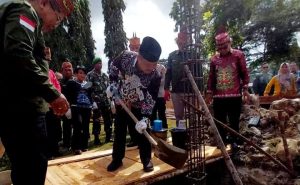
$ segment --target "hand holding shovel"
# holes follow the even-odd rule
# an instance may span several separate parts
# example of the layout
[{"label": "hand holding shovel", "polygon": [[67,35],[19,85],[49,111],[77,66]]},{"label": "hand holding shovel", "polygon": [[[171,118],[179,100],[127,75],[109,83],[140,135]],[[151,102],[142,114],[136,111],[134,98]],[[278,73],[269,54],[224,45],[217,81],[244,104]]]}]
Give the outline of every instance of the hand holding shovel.
[{"label": "hand holding shovel", "polygon": [[159,159],[172,166],[176,168],[182,168],[185,163],[188,157],[187,151],[172,145],[158,138],[157,141],[153,139],[146,130],[147,126],[145,129],[145,124],[142,119],[140,122],[136,117],[126,105],[118,95],[118,92],[115,86],[109,86],[106,92],[108,97],[110,98],[114,97],[114,98],[122,107],[133,120],[136,124],[136,128],[138,132],[144,134],[145,136],[154,147],[155,149],[155,154]]}]

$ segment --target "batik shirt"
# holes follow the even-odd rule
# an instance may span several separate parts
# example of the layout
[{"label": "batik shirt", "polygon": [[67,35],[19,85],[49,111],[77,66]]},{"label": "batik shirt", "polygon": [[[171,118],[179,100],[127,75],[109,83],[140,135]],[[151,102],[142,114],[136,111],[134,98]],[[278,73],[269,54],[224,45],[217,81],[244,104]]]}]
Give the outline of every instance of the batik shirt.
[{"label": "batik shirt", "polygon": [[218,53],[211,58],[211,62],[210,67],[208,83],[208,91],[212,92],[214,98],[235,97],[241,97],[241,91],[244,87],[245,90],[248,86],[249,80],[249,74],[246,65],[245,56],[240,50],[233,49],[226,55],[222,56]]},{"label": "batik shirt", "polygon": [[93,100],[102,106],[109,106],[109,102],[106,94],[106,90],[108,85],[109,80],[107,75],[106,74],[101,72],[99,75],[94,69],[88,73],[86,79],[88,80],[86,81],[92,82],[92,96]]},{"label": "batik shirt", "polygon": [[128,51],[124,51],[122,54],[112,61],[110,68],[110,72],[109,76],[112,83],[116,83],[118,87],[120,95],[124,102],[131,104],[132,107],[136,108],[141,109],[141,114],[150,115],[152,112],[158,92],[160,83],[160,78],[156,70],[154,70],[150,74],[146,74],[139,70],[137,66],[137,53]]}]

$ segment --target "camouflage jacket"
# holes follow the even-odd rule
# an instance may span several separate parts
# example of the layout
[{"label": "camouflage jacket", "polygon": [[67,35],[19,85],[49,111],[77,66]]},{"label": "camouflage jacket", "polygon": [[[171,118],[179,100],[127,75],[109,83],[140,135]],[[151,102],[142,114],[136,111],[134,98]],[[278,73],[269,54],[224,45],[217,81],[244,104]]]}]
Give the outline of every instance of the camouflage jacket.
[{"label": "camouflage jacket", "polygon": [[176,50],[169,54],[167,66],[167,70],[165,78],[165,89],[170,89],[170,85],[171,85],[173,94],[174,93],[183,93],[184,91],[184,83],[182,80],[184,77],[183,63],[186,58],[188,57],[186,53],[182,52],[183,51]]},{"label": "camouflage jacket", "polygon": [[109,82],[108,76],[104,73],[99,74],[94,71],[94,68],[93,70],[87,73],[86,81],[92,82],[92,100],[96,102],[102,106],[109,106],[109,101],[106,94],[106,90],[108,86],[108,80]]},{"label": "camouflage jacket", "polygon": [[41,21],[33,7],[26,1],[22,1],[11,1],[0,5],[0,41],[1,45],[0,48],[1,68],[4,69],[0,74],[0,83],[1,87],[6,87],[1,89],[0,96],[3,97],[2,105],[7,109],[11,108],[21,110],[42,112],[46,112],[48,109],[48,104],[45,102],[51,102],[59,97],[60,93],[49,83],[48,72],[48,63],[45,59],[44,49],[45,45],[43,35],[41,29]]}]

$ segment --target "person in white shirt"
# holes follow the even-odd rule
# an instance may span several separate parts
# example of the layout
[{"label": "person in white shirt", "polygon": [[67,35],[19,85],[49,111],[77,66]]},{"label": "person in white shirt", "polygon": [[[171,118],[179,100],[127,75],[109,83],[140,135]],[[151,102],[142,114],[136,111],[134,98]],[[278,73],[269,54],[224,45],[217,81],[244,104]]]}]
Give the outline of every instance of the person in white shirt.
[{"label": "person in white shirt", "polygon": [[151,122],[152,124],[154,120],[158,119],[162,121],[162,127],[164,128],[168,128],[166,116],[166,104],[165,95],[164,97],[165,92],[164,87],[165,81],[166,67],[161,64],[157,64],[156,70],[160,76],[161,78],[161,80],[158,95],[155,105],[152,112],[151,118]]}]

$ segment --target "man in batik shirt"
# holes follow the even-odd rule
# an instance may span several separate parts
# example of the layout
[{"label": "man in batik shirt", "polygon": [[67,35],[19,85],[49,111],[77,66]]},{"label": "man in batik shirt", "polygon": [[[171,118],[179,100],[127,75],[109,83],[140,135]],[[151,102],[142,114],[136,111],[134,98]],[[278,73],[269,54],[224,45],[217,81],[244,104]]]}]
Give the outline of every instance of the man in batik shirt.
[{"label": "man in batik shirt", "polygon": [[[136,117],[140,120],[144,117],[149,117],[152,112],[158,92],[160,83],[160,77],[155,69],[161,53],[161,48],[158,42],[154,39],[150,37],[145,37],[143,40],[138,53],[129,51],[125,51],[113,60],[110,69],[110,74],[109,74],[111,82],[116,84],[120,96]],[[112,157],[112,161],[107,168],[108,171],[114,171],[122,166],[122,160],[125,154],[125,146],[127,130],[127,124],[134,124],[133,121],[123,108],[116,102],[117,106],[116,107],[117,111],[115,121],[115,134]],[[147,172],[153,171],[153,165],[151,161],[151,145],[147,139],[142,133],[142,130],[139,130],[137,126],[136,128],[139,133],[137,140],[139,148],[139,152],[144,171]],[[147,127],[145,122],[145,128]]]}]

